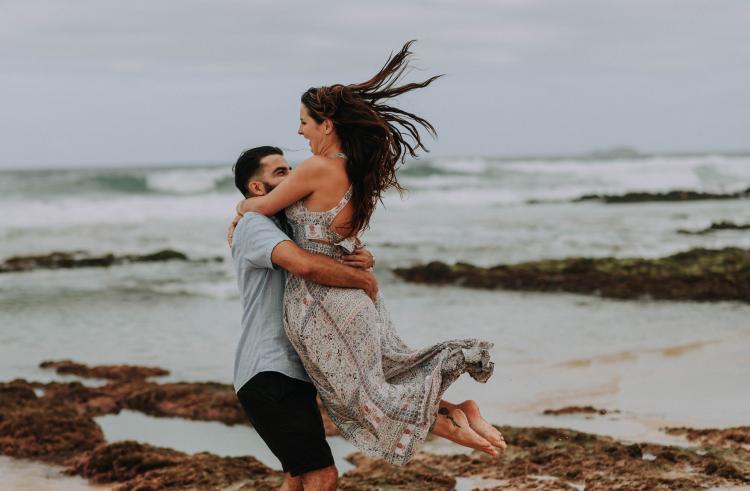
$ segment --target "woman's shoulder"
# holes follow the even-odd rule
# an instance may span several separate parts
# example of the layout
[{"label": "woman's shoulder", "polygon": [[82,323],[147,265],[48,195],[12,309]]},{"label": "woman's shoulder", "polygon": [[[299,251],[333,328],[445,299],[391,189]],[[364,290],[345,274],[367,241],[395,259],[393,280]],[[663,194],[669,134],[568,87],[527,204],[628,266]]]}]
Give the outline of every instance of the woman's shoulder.
[{"label": "woman's shoulder", "polygon": [[346,171],[345,167],[337,164],[335,160],[322,156],[314,155],[301,162],[297,170],[304,174],[320,176],[327,178],[346,175]]},{"label": "woman's shoulder", "polygon": [[317,155],[313,155],[301,162],[300,167],[301,169],[304,165],[307,168],[314,168],[329,167],[332,160],[326,157],[321,156]]}]

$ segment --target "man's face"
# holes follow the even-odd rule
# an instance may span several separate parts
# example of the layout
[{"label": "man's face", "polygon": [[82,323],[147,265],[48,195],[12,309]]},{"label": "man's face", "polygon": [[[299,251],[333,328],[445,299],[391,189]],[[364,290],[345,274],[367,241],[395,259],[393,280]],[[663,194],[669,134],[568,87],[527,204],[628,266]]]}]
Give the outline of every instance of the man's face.
[{"label": "man's face", "polygon": [[288,176],[291,171],[291,167],[282,155],[274,154],[265,157],[260,160],[261,165],[258,174],[249,180],[248,184],[249,190],[252,195],[259,196],[265,195],[278,185]]}]

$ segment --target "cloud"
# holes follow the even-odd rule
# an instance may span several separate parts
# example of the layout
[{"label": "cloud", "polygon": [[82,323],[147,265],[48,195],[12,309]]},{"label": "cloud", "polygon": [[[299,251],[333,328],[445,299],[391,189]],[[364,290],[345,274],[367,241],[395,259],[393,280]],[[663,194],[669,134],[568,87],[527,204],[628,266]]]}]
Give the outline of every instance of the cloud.
[{"label": "cloud", "polygon": [[[435,151],[442,154],[481,153],[548,153],[585,150],[620,143],[661,149],[738,147],[746,144],[749,126],[747,86],[750,82],[750,5],[744,0],[619,0],[394,1],[372,3],[331,0],[324,4],[299,1],[222,1],[4,0],[0,8],[0,100],[8,117],[0,120],[0,129],[8,140],[0,148],[0,166],[21,163],[223,159],[235,153],[238,144],[257,137],[298,144],[293,128],[300,92],[311,85],[360,81],[370,76],[405,40],[417,38],[414,79],[441,72],[448,75],[435,86],[402,101],[431,118],[441,130]],[[175,143],[200,140],[201,146]],[[722,121],[720,125],[699,122],[710,119]],[[120,145],[124,134],[131,144]]]}]

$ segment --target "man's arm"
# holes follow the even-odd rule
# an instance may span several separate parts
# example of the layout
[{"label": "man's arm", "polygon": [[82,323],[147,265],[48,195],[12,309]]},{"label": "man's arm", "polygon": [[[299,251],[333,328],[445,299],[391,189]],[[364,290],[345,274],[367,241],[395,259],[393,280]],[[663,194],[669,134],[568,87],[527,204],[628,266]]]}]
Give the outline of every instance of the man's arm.
[{"label": "man's arm", "polygon": [[289,272],[304,279],[312,282],[334,287],[353,288],[362,289],[375,301],[378,289],[377,281],[371,272],[345,265],[325,255],[311,253],[302,249],[289,239],[279,243],[274,247],[271,258],[273,263],[285,269]]},{"label": "man's arm", "polygon": [[[357,240],[357,247],[353,253],[342,256],[342,263],[348,266],[366,270],[371,270],[374,266],[374,255]],[[241,215],[236,215],[228,227],[227,236],[227,241],[229,246],[232,246],[233,235],[237,225],[243,216]]]}]

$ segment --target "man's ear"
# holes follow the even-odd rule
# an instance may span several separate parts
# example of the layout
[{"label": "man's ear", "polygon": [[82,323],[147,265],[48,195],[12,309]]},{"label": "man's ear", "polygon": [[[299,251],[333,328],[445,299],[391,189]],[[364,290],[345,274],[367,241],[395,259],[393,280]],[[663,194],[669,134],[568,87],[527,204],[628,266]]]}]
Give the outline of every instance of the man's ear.
[{"label": "man's ear", "polygon": [[248,188],[250,195],[255,196],[261,196],[266,194],[265,185],[261,181],[253,180],[248,181]]}]

